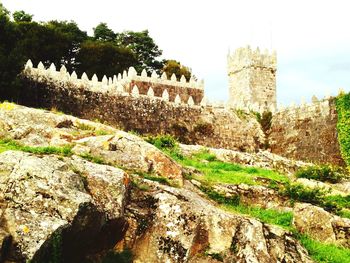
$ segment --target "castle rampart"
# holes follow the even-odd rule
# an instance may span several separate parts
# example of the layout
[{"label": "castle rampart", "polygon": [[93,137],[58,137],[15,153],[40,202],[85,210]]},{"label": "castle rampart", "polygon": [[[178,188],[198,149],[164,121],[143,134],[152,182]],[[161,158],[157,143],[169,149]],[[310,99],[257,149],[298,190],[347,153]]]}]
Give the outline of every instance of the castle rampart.
[{"label": "castle rampart", "polygon": [[[100,82],[95,75],[90,81],[85,74],[79,80],[74,72],[70,75],[63,66],[60,71],[56,71],[55,66],[45,69],[42,64],[35,68],[28,62],[23,73],[23,92],[20,103],[29,106],[49,108],[54,108],[79,117],[93,120],[97,119],[118,127],[124,130],[132,130],[144,134],[171,134],[179,138],[181,142],[189,144],[200,144],[205,146],[238,150],[243,151],[256,151],[266,146],[265,136],[250,107],[236,107],[244,111],[235,109],[234,105],[219,105],[207,103],[204,94],[202,82],[193,82],[177,81],[175,77],[171,80],[167,80],[164,76],[160,78],[154,74],[150,77],[146,76],[145,72],[138,76],[133,68],[121,75],[110,78],[104,77]],[[336,130],[337,115],[333,98],[324,99],[319,101],[313,97],[313,102],[309,104],[293,105],[285,109],[281,108],[274,112],[270,129],[267,133],[268,144],[272,152],[290,158],[307,161],[343,164],[339,148]]]},{"label": "castle rampart", "polygon": [[[129,72],[116,84],[110,85],[110,80],[99,82],[89,80],[85,77],[78,79],[63,70],[55,71],[53,66],[49,69],[31,67],[30,62],[23,73],[23,82],[24,90],[20,103],[28,106],[48,108],[55,108],[75,116],[92,120],[98,119],[127,131],[133,130],[141,134],[171,134],[179,138],[181,142],[193,144],[252,152],[258,150],[264,141],[264,135],[253,113],[239,116],[234,109],[229,109],[222,106],[207,105],[202,97],[203,90],[197,81],[194,87],[182,88],[181,82],[164,80],[157,78],[153,81],[142,79],[142,76],[136,76]],[[149,92],[149,86],[154,87],[153,94]],[[179,96],[190,96],[187,100]],[[200,98],[202,98],[202,103],[198,106]],[[177,93],[180,89],[184,93]],[[193,85],[187,82],[188,86]]]},{"label": "castle rampart", "polygon": [[64,66],[61,67],[59,71],[56,71],[56,67],[53,63],[47,70],[40,61],[36,69],[30,60],[26,63],[25,68],[26,74],[30,74],[32,78],[40,81],[45,78],[72,85],[82,87],[89,90],[96,91],[136,96],[141,95],[146,95],[150,97],[157,97],[167,101],[173,102],[177,104],[190,104],[199,105],[204,99],[204,81],[195,81],[192,77],[188,83],[183,75],[178,82],[174,73],[169,81],[164,72],[160,77],[154,72],[149,77],[144,69],[139,76],[136,71],[133,67],[129,68],[128,72],[124,71],[123,74],[119,74],[109,78],[108,79],[105,75],[100,82],[95,74],[90,80],[84,72],[79,80],[76,73],[69,74]]}]

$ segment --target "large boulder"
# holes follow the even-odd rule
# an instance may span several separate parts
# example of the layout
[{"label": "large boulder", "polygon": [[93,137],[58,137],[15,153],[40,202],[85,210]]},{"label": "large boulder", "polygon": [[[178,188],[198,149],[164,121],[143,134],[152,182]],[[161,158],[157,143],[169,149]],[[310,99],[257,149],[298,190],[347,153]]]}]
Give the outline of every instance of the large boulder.
[{"label": "large boulder", "polygon": [[27,153],[16,151],[8,151],[0,154],[0,258],[6,261],[23,262],[27,261],[40,262],[48,262],[53,259],[57,262],[79,262],[87,255],[112,247],[118,240],[122,238],[125,227],[124,210],[129,182],[128,174],[119,169],[108,166],[90,163],[78,157],[64,158],[53,156],[37,156]]},{"label": "large boulder", "polygon": [[221,261],[228,262],[269,262],[312,262],[308,256],[306,250],[293,238],[292,234],[280,228],[262,223],[257,220],[236,214],[232,214],[219,209],[211,202],[199,195],[193,185],[186,181],[185,188],[174,188],[162,185],[152,181],[139,179],[136,183],[131,194],[131,200],[126,213],[128,219],[129,227],[124,239],[115,248],[121,249],[130,248],[134,254],[134,262],[170,262],[217,262]]},{"label": "large boulder", "polygon": [[181,167],[170,158],[155,147],[137,136],[119,130],[103,124],[80,119],[75,117],[47,111],[29,108],[13,104],[5,103],[6,107],[0,107],[0,138],[8,138],[13,139],[23,144],[31,146],[57,146],[72,145],[74,154],[88,154],[102,159],[107,163],[142,172],[151,173],[165,177],[169,179],[178,185],[182,185],[183,181]]},{"label": "large boulder", "polygon": [[90,154],[101,158],[108,163],[121,166],[126,169],[135,170],[147,173],[155,173],[155,174],[169,179],[174,183],[180,186],[183,184],[182,171],[182,167],[152,145],[147,143],[136,136],[120,131],[116,131],[113,135],[95,136],[88,137],[75,141],[76,145],[73,149],[73,152],[80,154]]},{"label": "large boulder", "polygon": [[350,248],[350,219],[345,218],[341,218],[328,212],[321,208],[310,204],[304,203],[296,203],[294,209],[294,213],[293,224],[300,233],[307,234],[313,238],[322,242],[334,243]]}]

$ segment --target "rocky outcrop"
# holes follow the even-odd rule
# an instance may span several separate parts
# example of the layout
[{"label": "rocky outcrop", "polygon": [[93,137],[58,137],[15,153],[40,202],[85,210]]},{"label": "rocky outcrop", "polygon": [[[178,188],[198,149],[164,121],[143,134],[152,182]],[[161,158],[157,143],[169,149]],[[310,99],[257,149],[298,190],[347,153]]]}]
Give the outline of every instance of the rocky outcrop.
[{"label": "rocky outcrop", "polygon": [[[24,145],[37,146],[69,146],[71,150],[70,154],[63,156],[43,154],[39,155],[17,151],[6,151],[0,154],[0,261],[19,262],[84,262],[88,260],[100,263],[102,258],[113,246],[116,250],[131,249],[135,262],[268,262],[311,262],[304,248],[293,238],[292,234],[278,227],[265,224],[255,219],[221,210],[193,185],[186,181],[183,186],[182,167],[154,147],[138,137],[115,129],[108,126],[46,111],[31,109],[12,104],[5,104],[8,106],[0,108],[0,138],[9,138]],[[137,172],[166,177],[182,189],[143,179],[138,175],[134,175],[132,184],[127,173],[141,174]],[[277,202],[270,191],[265,197],[272,203]],[[253,197],[258,201],[260,189],[255,189]],[[235,190],[244,195],[244,189],[240,187]],[[98,158],[103,164],[93,163]]]},{"label": "rocky outcrop", "polygon": [[29,146],[74,146],[72,150],[75,154],[86,154],[101,158],[106,162],[128,169],[137,170],[141,172],[153,173],[171,179],[175,184],[182,185],[183,182],[181,167],[155,147],[147,143],[137,136],[118,130],[106,125],[76,118],[68,115],[56,114],[48,111],[33,109],[13,104],[8,104],[8,107],[0,108],[0,138],[10,138]]},{"label": "rocky outcrop", "polygon": [[309,235],[313,238],[320,241],[325,242],[336,243],[343,246],[350,248],[350,219],[345,218],[341,218],[337,216],[331,214],[319,207],[304,203],[297,203],[294,208],[294,213],[293,224],[299,232],[304,233]]},{"label": "rocky outcrop", "polygon": [[129,227],[124,239],[116,246],[120,249],[129,248],[134,252],[134,262],[219,262],[215,259],[226,262],[311,262],[306,252],[295,239],[293,239],[291,234],[277,227],[265,224],[257,220],[239,215],[231,214],[216,207],[209,201],[198,195],[191,184],[187,182],[184,189],[170,187],[146,180],[139,180],[135,187],[142,185],[139,189],[133,189],[130,203],[127,207],[127,215]]},{"label": "rocky outcrop", "polygon": [[106,162],[115,165],[119,165],[126,169],[136,170],[147,173],[152,172],[169,179],[173,182],[181,186],[183,185],[182,172],[182,168],[176,163],[161,152],[155,147],[132,135],[120,132],[116,132],[113,135],[93,136],[74,141],[77,145],[73,148],[73,152],[80,154],[89,154],[100,157]]},{"label": "rocky outcrop", "polygon": [[218,160],[225,162],[237,163],[241,164],[246,165],[275,170],[280,172],[289,174],[294,172],[299,168],[311,165],[310,163],[306,163],[304,162],[291,160],[272,153],[268,151],[263,151],[261,150],[256,153],[241,152],[233,150],[210,148],[198,145],[188,145],[180,144],[180,152],[186,156],[190,156],[199,152],[203,151],[207,151],[210,153],[215,155]]},{"label": "rocky outcrop", "polygon": [[129,185],[129,176],[121,170],[113,167],[90,163],[78,157],[66,158],[59,158],[55,156],[37,156],[27,153],[15,151],[8,151],[0,154],[0,220],[1,224],[0,239],[0,259],[5,260],[19,262],[31,261],[36,262],[48,262],[52,259],[56,262],[79,262],[83,256],[109,247],[122,238],[125,227],[124,210],[127,189]]},{"label": "rocky outcrop", "polygon": [[350,182],[346,181],[344,181],[341,183],[332,184],[327,182],[321,182],[316,180],[303,178],[299,178],[295,181],[309,188],[314,189],[323,189],[327,195],[340,195],[345,196],[350,194],[350,191],[349,186]]}]

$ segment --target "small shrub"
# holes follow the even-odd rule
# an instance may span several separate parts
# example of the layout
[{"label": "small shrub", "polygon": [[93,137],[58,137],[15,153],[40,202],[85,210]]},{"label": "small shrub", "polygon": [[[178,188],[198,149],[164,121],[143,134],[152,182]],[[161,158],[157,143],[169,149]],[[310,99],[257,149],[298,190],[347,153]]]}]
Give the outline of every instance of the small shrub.
[{"label": "small shrub", "polygon": [[97,130],[95,130],[94,134],[97,136],[108,135],[113,133],[105,130],[99,129]]},{"label": "small shrub", "polygon": [[185,157],[180,153],[179,149],[178,142],[173,136],[169,135],[158,135],[156,136],[148,136],[148,137],[144,139],[149,143],[153,145],[164,152],[169,155],[176,160],[181,160]]},{"label": "small shrub", "polygon": [[76,127],[80,130],[88,131],[92,131],[95,130],[95,127],[92,126],[88,124],[82,123],[81,124],[80,122],[76,124]]},{"label": "small shrub", "polygon": [[319,166],[312,166],[301,168],[295,173],[295,176],[299,178],[304,178],[317,180],[319,181],[332,183],[336,183],[340,182],[343,178],[347,176],[342,168],[334,166],[325,165],[321,165]]},{"label": "small shrub", "polygon": [[169,135],[158,135],[156,136],[150,136],[146,138],[146,140],[147,142],[152,144],[158,148],[159,149],[172,149],[176,147],[177,146],[177,142],[175,138],[173,136]]},{"label": "small shrub", "polygon": [[224,260],[223,256],[219,253],[206,253],[207,256],[209,256],[217,261],[222,262],[224,262]]},{"label": "small shrub", "polygon": [[265,134],[269,130],[271,126],[272,116],[272,112],[268,112],[266,111],[260,116],[261,117],[257,116],[257,119],[261,126]]},{"label": "small shrub", "polygon": [[244,120],[246,120],[249,114],[247,113],[241,109],[236,109],[235,112],[239,119]]},{"label": "small shrub", "polygon": [[322,204],[324,200],[326,193],[326,191],[322,188],[310,188],[306,187],[299,183],[285,183],[285,188],[282,192],[283,194],[287,196],[293,201],[298,201],[305,202],[317,205]]}]

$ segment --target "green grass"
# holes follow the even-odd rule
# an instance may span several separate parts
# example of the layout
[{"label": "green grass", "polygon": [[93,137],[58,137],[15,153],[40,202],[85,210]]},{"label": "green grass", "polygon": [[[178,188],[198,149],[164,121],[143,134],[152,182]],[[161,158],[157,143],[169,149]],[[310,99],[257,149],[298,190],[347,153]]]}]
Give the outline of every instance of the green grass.
[{"label": "green grass", "polygon": [[54,147],[55,146],[38,147],[26,146],[19,143],[13,140],[7,139],[0,139],[0,153],[6,151],[10,150],[27,152],[37,154],[43,155],[46,154],[55,154],[63,156],[70,156],[73,154],[71,148],[72,150],[72,146]]},{"label": "green grass", "polygon": [[80,157],[91,162],[99,164],[106,164],[104,160],[100,157],[91,155],[92,154],[85,153],[83,154],[81,154]]},{"label": "green grass", "polygon": [[209,198],[215,201],[220,204],[223,209],[228,211],[252,216],[259,219],[263,222],[280,226],[288,230],[292,230],[292,226],[293,212],[283,212],[273,209],[266,209],[255,206],[245,205],[240,203],[240,196],[234,196],[228,197],[221,194],[215,191],[211,186],[203,184],[199,189],[206,194]]},{"label": "green grass", "polygon": [[350,195],[344,196],[339,195],[335,195],[333,196],[327,196],[324,198],[326,203],[334,204],[337,208],[336,214],[342,217],[349,218],[350,220]]},{"label": "green grass", "polygon": [[345,196],[337,195],[332,195],[334,196],[329,196],[325,197],[326,202],[327,201],[334,202],[341,208],[345,208],[350,209],[350,195]]},{"label": "green grass", "polygon": [[211,184],[220,183],[237,184],[244,183],[250,185],[255,185],[259,183],[254,180],[256,176],[270,179],[275,181],[282,182],[289,182],[288,177],[280,174],[274,171],[260,168],[250,167],[245,167],[237,164],[227,163],[219,161],[214,161],[204,162],[200,159],[195,157],[196,158],[183,158],[182,160],[178,160],[178,162],[185,166],[190,166],[195,168],[202,172],[205,176],[198,176],[194,179],[201,181],[205,181]]},{"label": "green grass", "polygon": [[313,240],[308,237],[304,235],[300,237],[300,241],[303,246],[307,249],[311,258],[317,262],[338,263],[350,263],[350,249],[339,247],[333,244],[326,244]]},{"label": "green grass", "polygon": [[338,214],[339,216],[345,218],[349,218],[350,220],[350,210],[342,209],[344,210],[339,211]]},{"label": "green grass", "polygon": [[158,183],[166,185],[171,185],[170,181],[166,178],[165,177],[157,176],[153,174],[143,172],[139,171],[133,171],[133,173],[141,177],[142,178],[152,181],[158,182]]},{"label": "green grass", "polygon": [[259,219],[263,222],[266,223],[280,226],[288,230],[292,230],[292,225],[293,213],[291,212],[282,212],[277,210],[271,209],[265,209],[258,207],[252,206],[248,206],[240,204],[235,206],[226,204],[222,206],[225,210],[232,212],[234,212],[251,216]]}]

